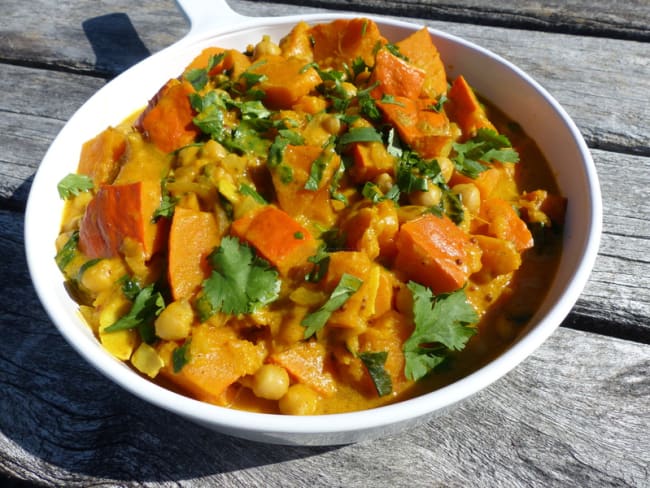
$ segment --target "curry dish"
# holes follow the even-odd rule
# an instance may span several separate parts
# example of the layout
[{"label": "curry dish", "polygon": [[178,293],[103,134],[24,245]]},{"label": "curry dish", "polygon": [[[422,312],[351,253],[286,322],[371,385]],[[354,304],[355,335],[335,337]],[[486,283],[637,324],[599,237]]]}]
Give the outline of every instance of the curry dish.
[{"label": "curry dish", "polygon": [[298,415],[323,414],[368,409],[431,391],[474,371],[504,351],[513,342],[535,312],[553,278],[561,251],[561,232],[566,204],[540,151],[519,126],[476,95],[463,75],[449,80],[438,51],[424,28],[394,43],[385,39],[373,20],[358,18],[315,25],[299,23],[276,44],[267,35],[242,51],[211,46],[198,54],[177,78],[169,80],[142,110],[83,144],[77,171],[58,182],[59,193],[66,201],[55,259],[83,316],[105,349],[156,383],[205,402],[252,411]]}]

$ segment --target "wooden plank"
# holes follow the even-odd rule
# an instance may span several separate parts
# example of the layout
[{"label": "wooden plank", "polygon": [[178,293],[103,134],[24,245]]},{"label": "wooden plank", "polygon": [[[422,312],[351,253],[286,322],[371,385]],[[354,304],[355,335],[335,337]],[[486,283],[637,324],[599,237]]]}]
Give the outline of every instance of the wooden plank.
[{"label": "wooden plank", "polygon": [[508,27],[532,30],[538,30],[644,41],[650,40],[650,10],[645,2],[592,2],[588,0],[575,0],[564,2],[532,2],[524,0],[512,0],[496,2],[488,0],[462,0],[453,2],[432,0],[365,0],[361,6],[348,0],[284,0],[285,2],[300,5],[346,10],[359,10],[406,17]]},{"label": "wooden plank", "polygon": [[643,486],[650,482],[647,466],[650,462],[650,438],[646,435],[648,417],[647,400],[650,390],[646,373],[650,363],[650,346],[560,328],[534,355],[498,382],[442,417],[434,418],[407,432],[383,439],[336,448],[276,447],[239,440],[206,430],[131,396],[94,371],[63,341],[39,305],[27,277],[21,246],[22,232],[18,213],[0,211],[0,252],[10,264],[0,270],[1,281],[12,285],[4,288],[0,316],[5,332],[0,348],[0,477],[48,485],[85,486],[103,483],[124,486],[188,484],[228,486],[367,486],[372,483],[384,486],[495,486]]}]

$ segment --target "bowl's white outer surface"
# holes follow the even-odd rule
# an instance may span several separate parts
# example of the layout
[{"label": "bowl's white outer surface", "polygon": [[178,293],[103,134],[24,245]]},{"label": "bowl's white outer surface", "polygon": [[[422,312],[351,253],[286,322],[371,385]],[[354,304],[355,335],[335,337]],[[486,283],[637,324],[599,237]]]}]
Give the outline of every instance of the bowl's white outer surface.
[{"label": "bowl's white outer surface", "polygon": [[[431,33],[452,78],[462,73],[479,92],[519,123],[536,141],[553,168],[562,192],[569,200],[564,239],[564,249],[559,271],[543,305],[519,340],[499,358],[472,374],[446,387],[414,399],[368,411],[321,416],[296,417],[244,412],[206,404],[172,392],[142,378],[103,349],[80,317],[78,308],[65,291],[62,276],[54,261],[54,241],[59,232],[63,203],[57,195],[56,184],[65,175],[76,170],[81,144],[110,125],[115,125],[146,103],[169,78],[176,77],[202,48],[212,45],[242,49],[267,34],[277,41],[301,19],[313,24],[352,15],[317,14],[298,17],[264,18],[240,17],[218,1],[208,8],[208,2],[185,0],[181,2],[193,25],[188,36],[123,73],[100,90],[75,113],[51,145],[35,176],[27,204],[25,222],[25,243],[28,266],[37,293],[51,319],[68,342],[91,364],[107,377],[142,399],[220,432],[258,441],[287,444],[322,445],[350,443],[394,433],[441,412],[499,379],[533,352],[559,325],[573,307],[587,280],[596,256],[600,238],[602,214],[600,191],[595,168],[588,149],[573,121],[550,95],[525,73],[498,56],[469,42],[435,30]],[[382,32],[390,41],[395,41],[422,27],[381,17],[368,16],[377,22]]]}]

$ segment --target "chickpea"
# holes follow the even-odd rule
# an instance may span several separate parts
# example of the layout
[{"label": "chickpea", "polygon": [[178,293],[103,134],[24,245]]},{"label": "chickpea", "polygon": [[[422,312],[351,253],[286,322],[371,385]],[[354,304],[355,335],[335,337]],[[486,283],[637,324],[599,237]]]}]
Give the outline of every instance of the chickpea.
[{"label": "chickpea", "polygon": [[290,387],[287,392],[279,401],[279,408],[281,413],[291,415],[310,415],[315,414],[317,409],[319,400],[318,395],[314,390],[305,385],[298,383]]},{"label": "chickpea", "polygon": [[273,400],[278,400],[287,394],[289,387],[289,376],[286,370],[281,366],[273,364],[265,364],[257,370],[253,377],[252,389],[256,397]]},{"label": "chickpea", "polygon": [[437,206],[440,202],[442,197],[442,191],[437,185],[433,184],[429,184],[427,191],[415,191],[409,194],[409,200],[411,204],[429,207]]},{"label": "chickpea", "polygon": [[120,265],[119,261],[107,259],[103,259],[86,268],[81,276],[81,285],[92,293],[98,293],[111,287],[116,280],[125,273],[124,267]]},{"label": "chickpea", "polygon": [[443,177],[445,182],[449,182],[453,174],[454,170],[454,164],[449,157],[439,157],[435,159],[437,160],[439,166]]},{"label": "chickpea", "polygon": [[154,323],[156,335],[162,339],[167,340],[180,340],[185,338],[189,335],[194,316],[192,308],[190,304],[187,300],[178,300],[169,304],[161,313],[157,318]]},{"label": "chickpea", "polygon": [[264,35],[261,41],[255,46],[253,55],[254,59],[258,59],[263,56],[274,55],[281,55],[281,50],[279,46],[271,41],[270,35]]},{"label": "chickpea", "polygon": [[375,183],[380,190],[385,194],[391,189],[394,184],[393,179],[390,174],[386,173],[380,173],[375,179]]},{"label": "chickpea", "polygon": [[322,120],[321,125],[324,130],[330,134],[334,135],[339,133],[341,129],[341,123],[338,117],[334,116],[328,116]]},{"label": "chickpea", "polygon": [[461,201],[468,211],[473,214],[477,214],[479,212],[481,203],[481,196],[479,191],[475,184],[471,183],[465,184],[457,184],[452,188],[452,192],[456,194],[460,197]]}]

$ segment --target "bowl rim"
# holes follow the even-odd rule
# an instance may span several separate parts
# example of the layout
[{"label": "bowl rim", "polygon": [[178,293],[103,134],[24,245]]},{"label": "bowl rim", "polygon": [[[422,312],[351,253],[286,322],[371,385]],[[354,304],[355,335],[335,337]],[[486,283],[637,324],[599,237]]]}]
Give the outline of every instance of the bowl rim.
[{"label": "bowl rim", "polygon": [[[123,363],[107,354],[93,354],[100,345],[92,335],[86,334],[70,321],[70,312],[57,294],[51,292],[52,285],[38,270],[44,250],[38,236],[39,191],[46,185],[55,185],[42,171],[43,163],[49,162],[59,135],[54,140],[37,171],[28,198],[25,215],[25,248],[30,275],[38,296],[50,318],[70,345],[98,371],[134,395],[157,406],[198,422],[225,430],[236,435],[281,435],[285,433],[310,436],[327,434],[350,433],[379,428],[429,415],[471,396],[505,375],[523,361],[546,340],[567,316],[585,286],[597,255],[602,225],[602,203],[596,170],[590,152],[575,123],[555,99],[527,73],[495,53],[457,36],[428,27],[429,31],[436,36],[477,52],[511,71],[534,89],[560,118],[575,143],[581,157],[590,197],[588,235],[584,237],[581,258],[572,277],[562,289],[560,298],[543,318],[499,356],[474,372],[437,390],[409,399],[367,410],[300,417],[235,410],[202,402],[164,388],[140,376]],[[209,32],[203,31],[187,36],[177,43],[155,54],[151,58],[162,58],[173,55],[177,50],[234,32],[267,26],[290,25],[298,20],[313,23],[360,16],[354,13],[317,13],[298,16],[248,18],[244,23]],[[374,15],[362,15],[384,25],[411,30],[419,29],[422,25]],[[64,128],[95,98],[103,96],[104,87],[78,109]],[[140,63],[114,79],[119,79],[135,69]]]}]

